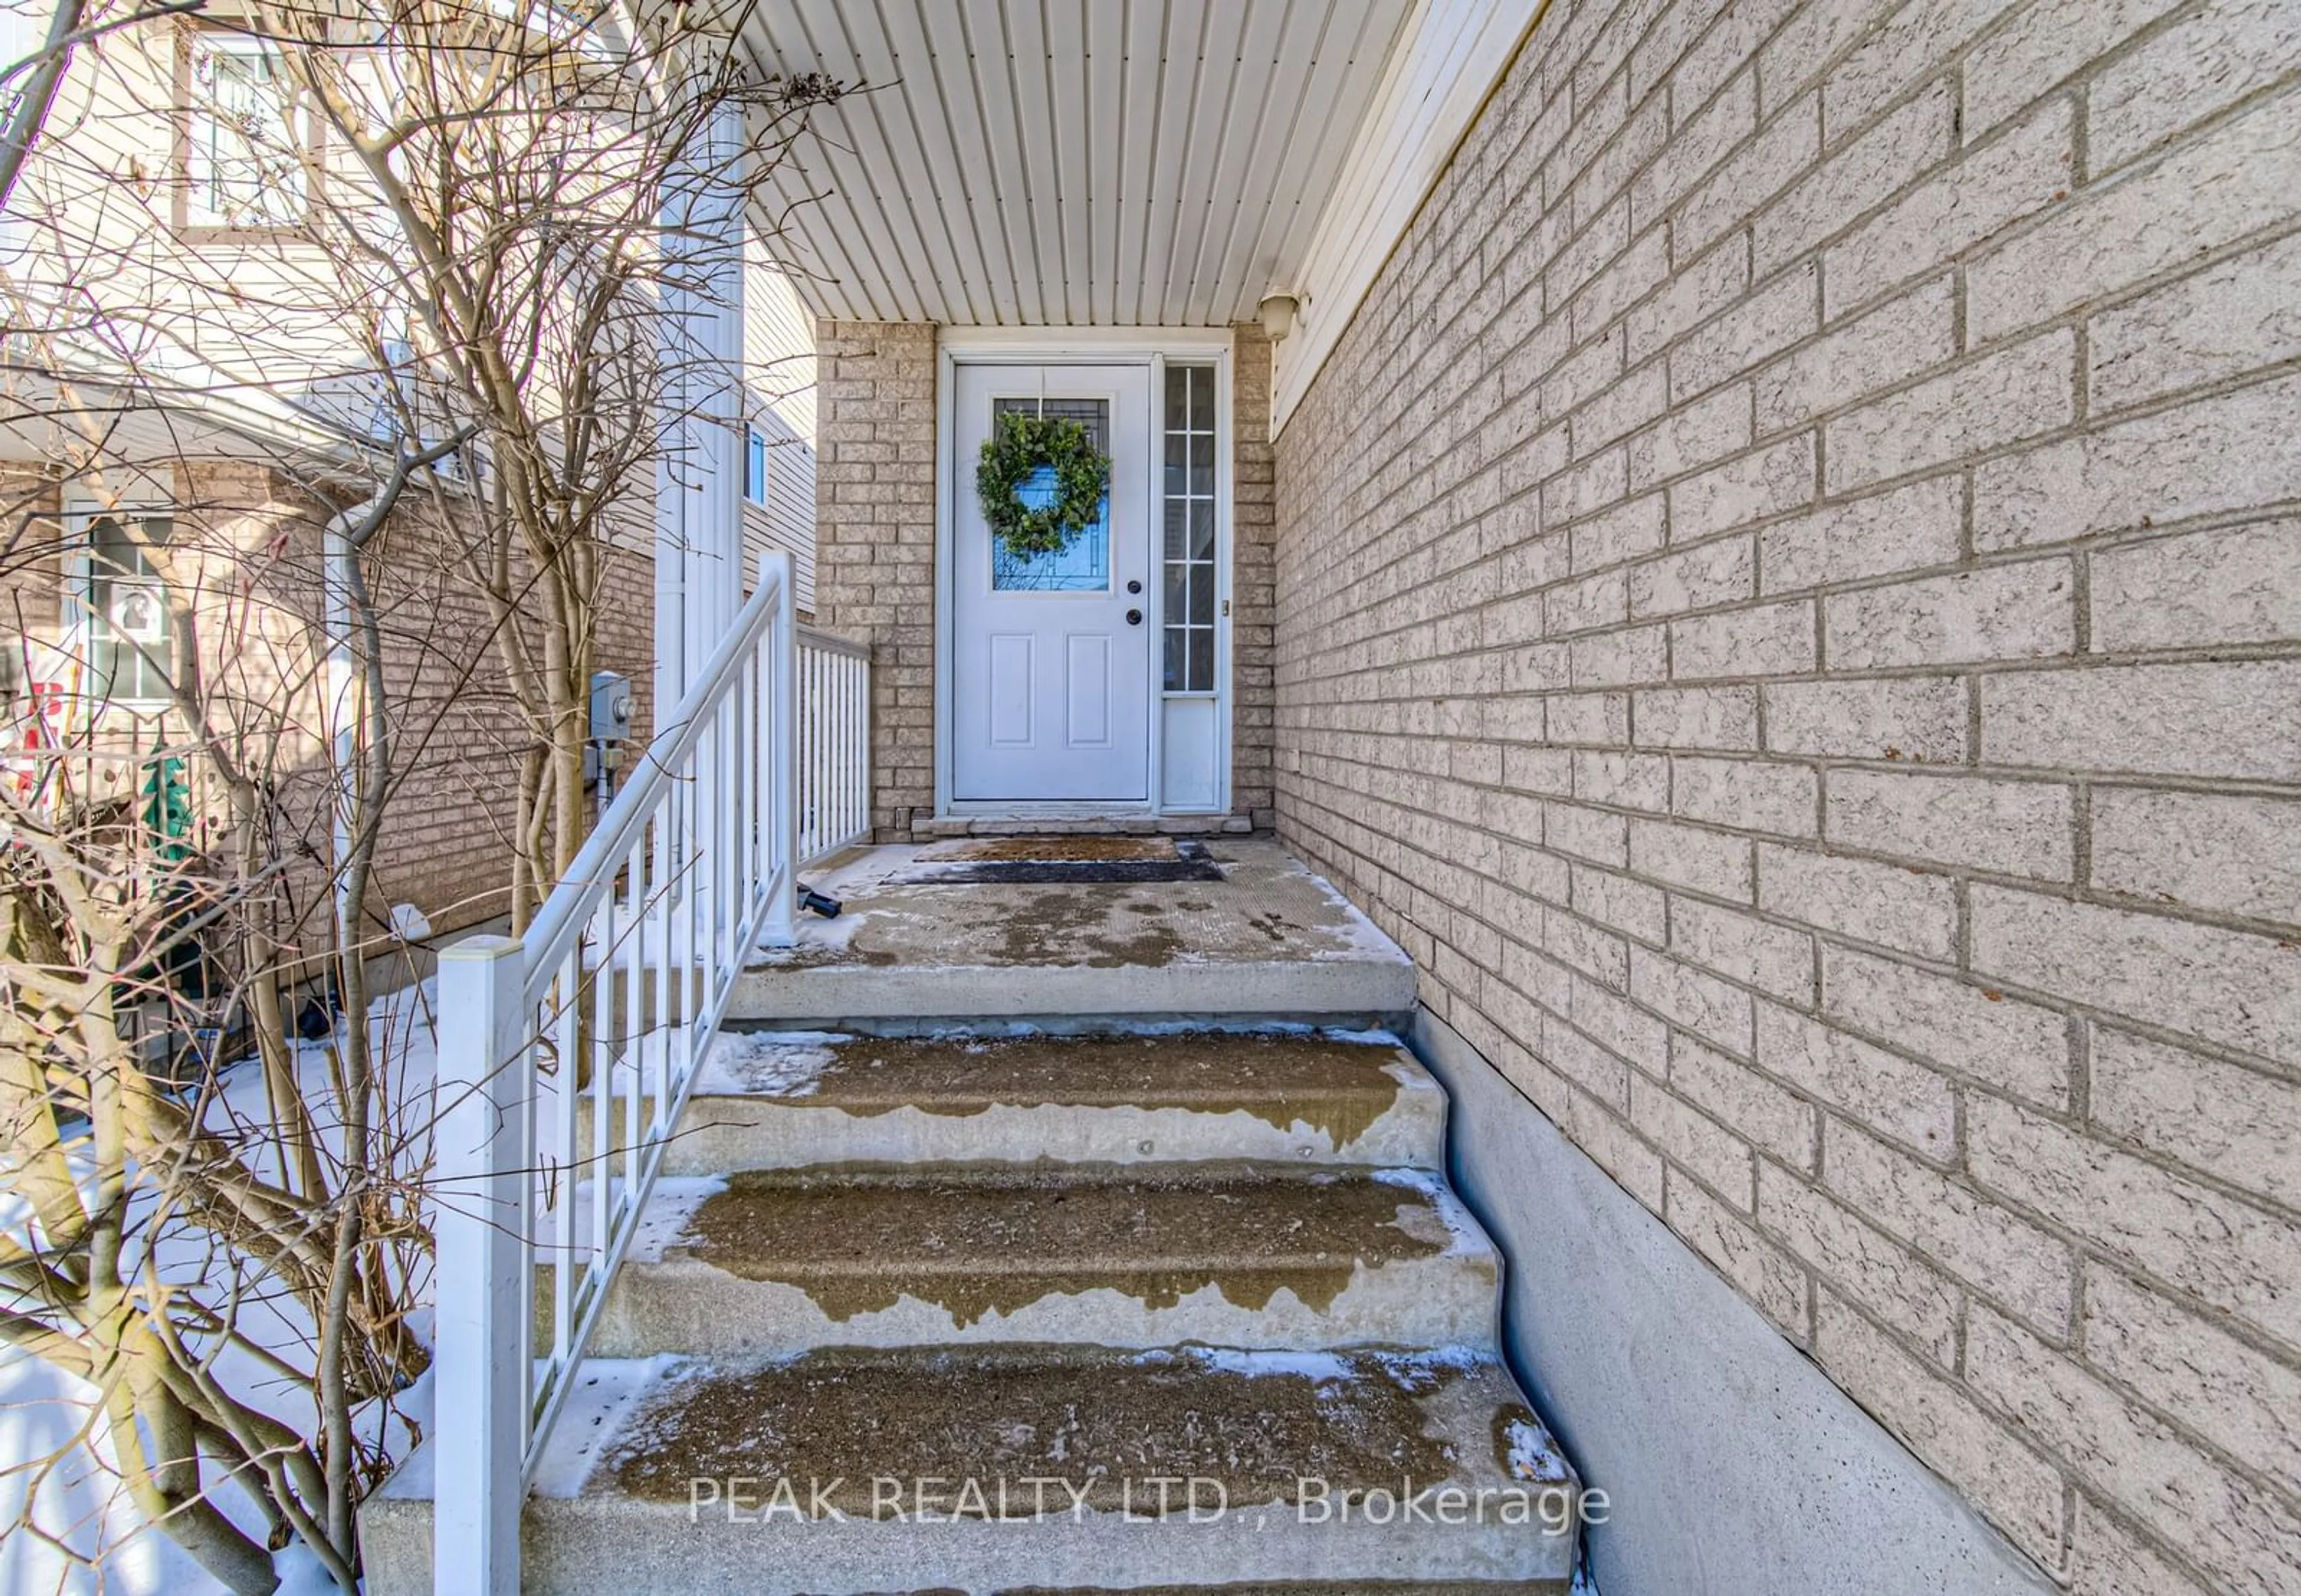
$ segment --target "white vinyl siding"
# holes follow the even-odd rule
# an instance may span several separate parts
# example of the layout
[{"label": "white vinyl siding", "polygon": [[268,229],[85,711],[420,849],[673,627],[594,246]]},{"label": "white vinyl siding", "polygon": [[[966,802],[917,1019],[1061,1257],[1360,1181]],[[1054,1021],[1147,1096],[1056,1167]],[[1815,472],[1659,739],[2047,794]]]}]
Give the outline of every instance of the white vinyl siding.
[{"label": "white vinyl siding", "polygon": [[747,415],[746,461],[753,456],[752,437],[758,439],[766,471],[762,492],[746,492],[743,510],[748,566],[755,572],[759,556],[770,547],[785,550],[794,557],[796,606],[811,613],[814,606],[816,496],[816,349],[814,321],[755,235],[747,238],[744,291]]},{"label": "white vinyl siding", "polygon": [[746,498],[743,508],[748,566],[755,573],[759,557],[768,548],[781,548],[793,556],[798,608],[812,612],[814,605],[814,560],[816,467],[815,450],[768,412],[754,425],[766,441],[766,479],[764,502]]}]

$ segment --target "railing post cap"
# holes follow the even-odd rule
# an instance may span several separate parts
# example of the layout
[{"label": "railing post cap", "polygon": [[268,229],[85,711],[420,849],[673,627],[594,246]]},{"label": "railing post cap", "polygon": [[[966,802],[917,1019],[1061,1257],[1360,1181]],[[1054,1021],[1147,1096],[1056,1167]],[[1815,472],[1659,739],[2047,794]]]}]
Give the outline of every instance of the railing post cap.
[{"label": "railing post cap", "polygon": [[440,949],[437,957],[441,962],[456,964],[490,962],[516,955],[523,946],[520,939],[504,935],[487,933],[464,938]]}]

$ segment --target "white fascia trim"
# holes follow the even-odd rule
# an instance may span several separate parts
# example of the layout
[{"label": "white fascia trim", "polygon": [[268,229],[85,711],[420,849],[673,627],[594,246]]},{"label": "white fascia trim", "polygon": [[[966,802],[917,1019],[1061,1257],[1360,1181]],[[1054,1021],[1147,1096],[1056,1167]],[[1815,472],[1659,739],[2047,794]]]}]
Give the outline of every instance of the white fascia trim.
[{"label": "white fascia trim", "polygon": [[946,325],[939,330],[939,347],[955,360],[968,361],[1010,359],[1052,362],[1071,359],[1148,359],[1156,354],[1174,358],[1208,358],[1230,353],[1234,338],[1230,328],[1070,326],[978,326]]},{"label": "white fascia trim", "polygon": [[381,474],[381,455],[356,435],[335,428],[288,403],[269,388],[228,376],[206,363],[182,365],[178,371],[133,372],[108,360],[91,357],[58,341],[60,373],[76,376],[116,396],[121,408],[197,415],[252,444],[300,451],[306,465],[336,467],[357,480]]},{"label": "white fascia trim", "polygon": [[1350,324],[1380,272],[1544,10],[1548,0],[1417,0],[1311,239],[1300,279],[1288,285],[1303,301],[1292,333],[1274,347],[1271,436],[1276,439]]}]

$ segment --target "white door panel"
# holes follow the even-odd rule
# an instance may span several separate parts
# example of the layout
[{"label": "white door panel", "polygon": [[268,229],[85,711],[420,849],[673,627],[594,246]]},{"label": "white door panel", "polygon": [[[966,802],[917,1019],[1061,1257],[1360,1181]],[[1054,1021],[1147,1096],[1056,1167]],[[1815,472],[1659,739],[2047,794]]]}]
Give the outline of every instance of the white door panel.
[{"label": "white door panel", "polygon": [[[1148,803],[1152,693],[1148,594],[1153,501],[1150,369],[1142,366],[961,364],[956,368],[953,414],[952,796],[957,801]],[[1056,556],[1021,560],[994,547],[975,491],[975,465],[996,413],[1041,411],[1080,420],[1111,459],[1110,485],[1101,521]]]}]

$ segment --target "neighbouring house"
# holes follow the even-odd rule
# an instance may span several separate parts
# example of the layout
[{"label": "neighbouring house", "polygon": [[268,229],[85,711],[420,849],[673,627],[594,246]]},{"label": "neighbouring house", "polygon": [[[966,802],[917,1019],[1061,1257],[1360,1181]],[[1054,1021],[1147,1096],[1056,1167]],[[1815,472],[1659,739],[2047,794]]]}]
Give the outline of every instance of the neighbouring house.
[{"label": "neighbouring house", "polygon": [[[274,52],[219,12],[144,22],[67,83],[55,113],[79,129],[63,154],[31,162],[0,232],[14,282],[39,306],[43,291],[79,295],[88,314],[41,344],[19,327],[0,431],[11,550],[0,565],[0,668],[12,756],[80,738],[123,757],[92,763],[85,777],[97,790],[148,780],[137,755],[180,740],[164,724],[175,670],[194,665],[247,713],[238,736],[286,739],[287,805],[314,859],[305,899],[325,902],[326,530],[381,483],[403,430],[359,322],[330,299],[333,260],[300,233],[317,192],[295,163],[314,136],[292,137]],[[389,691],[404,723],[401,775],[376,874],[377,911],[403,903],[443,934],[502,913],[509,859],[503,831],[521,734],[493,653],[493,628],[425,494],[409,493],[363,556],[379,605]],[[801,613],[812,603],[815,350],[788,283],[752,237],[741,278],[741,406],[747,427],[735,588],[747,592],[767,550],[792,556]],[[597,664],[634,683],[632,737],[651,730],[655,482],[630,493],[614,536],[616,569],[602,614]],[[11,41],[32,48],[37,19],[10,13]]]}]

